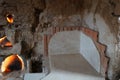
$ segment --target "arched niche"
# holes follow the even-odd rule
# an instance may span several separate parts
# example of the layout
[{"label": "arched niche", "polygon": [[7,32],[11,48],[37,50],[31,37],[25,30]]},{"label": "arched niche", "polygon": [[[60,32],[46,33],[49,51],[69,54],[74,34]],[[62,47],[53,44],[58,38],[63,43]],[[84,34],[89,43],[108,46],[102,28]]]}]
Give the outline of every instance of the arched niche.
[{"label": "arched niche", "polygon": [[109,58],[105,56],[107,55],[105,54],[106,46],[100,43],[98,37],[98,32],[95,31],[85,27],[53,27],[50,29],[50,33],[52,34],[46,34],[42,37],[44,37],[44,52],[45,56],[49,57],[50,61],[50,66],[52,66],[51,63],[51,58],[52,60],[51,56],[55,55],[66,54],[79,54],[83,56],[88,63],[89,61],[89,63],[94,69],[95,70],[99,73],[100,73],[104,76],[108,75],[105,73],[107,73],[108,65]]},{"label": "arched niche", "polygon": [[[58,56],[62,54],[79,54],[84,57],[87,62],[99,73],[100,73],[100,56],[98,51],[93,41],[90,37],[86,35],[82,32],[78,31],[66,31],[62,32],[59,32],[54,35],[51,39],[49,43],[49,51],[48,51],[49,53],[50,59],[52,55],[58,55]],[[80,62],[79,62],[78,64],[85,64]],[[53,65],[50,66],[53,67]]]}]

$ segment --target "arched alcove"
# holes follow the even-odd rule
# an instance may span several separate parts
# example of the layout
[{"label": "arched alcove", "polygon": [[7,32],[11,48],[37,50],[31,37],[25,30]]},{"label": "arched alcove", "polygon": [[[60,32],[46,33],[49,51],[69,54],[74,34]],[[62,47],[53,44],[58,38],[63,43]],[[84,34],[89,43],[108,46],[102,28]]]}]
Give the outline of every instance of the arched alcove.
[{"label": "arched alcove", "polygon": [[[66,59],[68,55],[69,57],[70,55],[75,56],[73,55],[82,56],[78,58],[83,58],[81,57],[85,58],[84,60],[86,60],[85,62],[86,63],[87,60],[87,62],[91,65],[90,67],[92,66],[99,74],[100,70],[100,56],[98,51],[93,41],[90,37],[79,31],[65,31],[63,32],[59,32],[54,35],[51,39],[49,43],[49,51],[48,51],[50,59],[54,57],[56,57],[60,60],[61,57],[61,59],[68,60],[63,58],[62,57],[67,56],[65,57]],[[81,61],[77,62],[79,61],[76,61],[77,64],[84,64],[84,61],[82,60]],[[51,63],[51,68],[55,67],[56,69],[55,65],[58,65],[59,65],[56,61],[57,64],[55,64]],[[68,65],[71,64],[76,65],[73,63],[67,63]],[[62,62],[57,61],[60,63],[61,63],[60,65],[62,68],[62,64],[61,66]],[[70,57],[72,58],[76,58],[77,57]],[[59,59],[59,57],[57,56],[61,56]],[[68,58],[69,59],[70,61],[70,58]],[[85,65],[83,66],[86,67]],[[79,59],[75,59],[77,60]],[[53,59],[52,60],[53,62]],[[88,65],[87,66],[88,68]],[[59,67],[60,68],[59,66],[57,68]]]},{"label": "arched alcove", "polygon": [[[97,71],[97,75],[98,73],[102,74],[103,77],[107,76],[108,62],[109,60],[105,53],[106,47],[105,45],[100,43],[99,41],[98,32],[95,31],[91,29],[84,27],[54,27],[50,29],[50,33],[52,34],[46,34],[42,37],[44,37],[44,52],[45,56],[49,58],[50,68],[51,72],[52,71],[56,69],[60,69],[67,70],[67,68],[69,72],[70,68],[73,72],[76,69],[76,71],[83,70],[89,71],[89,70],[86,69],[93,68],[90,70],[92,72],[96,71],[95,74]],[[73,66],[71,64],[65,68],[65,66],[59,64],[63,64],[64,63],[65,65],[71,63],[76,63],[76,61],[78,61],[77,64],[72,64],[74,65],[81,64],[85,63],[85,65],[83,65],[87,67],[80,68],[80,66],[78,70],[75,68],[73,67],[69,68],[69,66]],[[75,59],[78,58],[78,60]],[[84,74],[85,71],[83,71]],[[71,69],[73,68],[74,70]],[[64,60],[65,59],[67,60]]]}]

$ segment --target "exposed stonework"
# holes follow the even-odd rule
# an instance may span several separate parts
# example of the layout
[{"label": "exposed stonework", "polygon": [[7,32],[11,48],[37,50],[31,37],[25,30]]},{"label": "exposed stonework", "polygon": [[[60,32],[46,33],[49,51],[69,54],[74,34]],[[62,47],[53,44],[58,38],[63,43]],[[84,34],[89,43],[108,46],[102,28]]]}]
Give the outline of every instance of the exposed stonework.
[{"label": "exposed stonework", "polygon": [[[37,55],[38,54],[43,54],[44,50],[43,45],[43,43],[42,43],[44,39],[42,38],[43,34],[49,34],[50,32],[50,28],[48,27],[60,27],[79,26],[84,26],[92,29],[99,32],[100,42],[108,46],[106,51],[107,55],[111,58],[110,63],[110,65],[108,73],[110,79],[112,79],[112,76],[120,71],[120,64],[119,66],[120,61],[119,57],[115,57],[120,55],[118,51],[119,50],[115,48],[116,44],[118,44],[118,33],[119,29],[118,18],[120,16],[120,12],[119,8],[120,2],[119,0],[73,0],[35,0],[13,0],[15,1],[7,0],[1,0],[0,3],[0,28],[1,26],[0,32],[0,36],[6,35],[9,41],[13,43],[13,48],[10,50],[1,50],[0,54],[3,55],[7,55],[13,53],[23,54],[26,56],[29,56],[24,54],[25,53],[27,52],[32,55],[33,54]],[[8,24],[6,20],[6,14],[10,13],[8,14],[14,14],[15,18],[14,17],[15,20],[13,24]],[[26,44],[26,48],[25,50],[21,47]],[[25,41],[25,44],[21,43]],[[25,52],[24,53],[20,53],[23,52]]]},{"label": "exposed stonework", "polygon": [[[84,17],[84,15],[87,11],[87,13],[92,12],[93,12],[94,15],[98,14],[97,13],[101,15],[105,20],[107,24],[108,24],[110,29],[112,30],[110,31],[114,34],[117,34],[118,30],[117,32],[118,28],[117,21],[117,17],[116,17],[113,15],[111,14],[115,12],[116,15],[119,15],[118,13],[116,14],[116,11],[120,11],[116,9],[119,7],[117,6],[115,7],[113,6],[117,4],[115,3],[120,4],[116,2],[118,1],[114,2],[116,1],[113,2],[112,0],[96,0],[98,1],[94,0],[89,0],[85,1],[85,0],[76,1],[72,0],[66,1],[55,0],[55,1],[48,0],[47,3],[48,3],[47,6],[47,11],[52,14],[55,15],[62,15],[67,16],[77,14],[82,14],[81,17]],[[94,19],[96,20],[95,17]],[[59,4],[60,3],[62,4]],[[55,6],[57,7],[54,7]]]}]

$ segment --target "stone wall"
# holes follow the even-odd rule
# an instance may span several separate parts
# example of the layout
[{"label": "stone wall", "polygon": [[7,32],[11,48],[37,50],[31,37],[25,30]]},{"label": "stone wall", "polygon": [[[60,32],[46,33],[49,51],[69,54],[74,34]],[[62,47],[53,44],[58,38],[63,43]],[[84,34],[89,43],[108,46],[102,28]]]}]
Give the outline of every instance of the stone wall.
[{"label": "stone wall", "polygon": [[[7,55],[13,53],[17,53],[23,55],[28,59],[30,59],[32,55],[33,56],[34,56],[45,53],[43,51],[43,37],[42,39],[43,34],[49,34],[49,27],[58,27],[81,26],[88,27],[94,30],[99,32],[99,41],[107,46],[107,48],[106,52],[108,57],[110,57],[109,71],[108,74],[110,79],[114,78],[113,77],[113,74],[117,75],[118,72],[119,74],[120,68],[119,69],[120,65],[119,66],[120,61],[119,56],[120,55],[118,50],[120,45],[116,45],[119,43],[118,36],[117,37],[119,30],[118,18],[120,14],[119,7],[120,1],[118,0],[69,0],[20,0],[13,0],[15,1],[7,0],[1,0],[0,3],[0,27],[3,29],[0,31],[4,32],[7,37],[13,44],[13,48],[10,50],[1,50],[0,54],[3,55],[1,54]],[[13,24],[8,24],[5,18],[6,18],[6,14],[14,14],[14,18],[15,20]]]}]

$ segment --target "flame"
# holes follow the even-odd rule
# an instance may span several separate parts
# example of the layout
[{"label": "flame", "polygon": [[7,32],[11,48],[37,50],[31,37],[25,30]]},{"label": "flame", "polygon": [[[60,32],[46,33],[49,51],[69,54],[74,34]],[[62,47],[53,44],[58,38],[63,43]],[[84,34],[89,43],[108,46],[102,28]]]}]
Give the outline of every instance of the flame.
[{"label": "flame", "polygon": [[0,38],[0,45],[2,48],[7,47],[12,47],[12,43],[7,39],[7,36],[3,36],[5,37]]},{"label": "flame", "polygon": [[1,72],[4,72],[2,73],[7,72],[11,72],[11,69],[8,67],[16,61],[14,60],[19,60],[19,61],[21,65],[19,66],[21,66],[21,70],[25,69],[24,68],[24,63],[22,59],[19,55],[14,54],[14,55],[9,56],[6,58],[5,59],[2,63],[1,70]]},{"label": "flame", "polygon": [[0,43],[1,43],[5,40],[6,36],[5,36],[1,38],[0,39]]},{"label": "flame", "polygon": [[20,59],[22,66],[22,71],[24,68],[24,62],[22,58],[18,55],[16,56]]},{"label": "flame", "polygon": [[10,42],[6,42],[4,46],[8,47],[12,47],[12,44]]},{"label": "flame", "polygon": [[8,14],[6,18],[8,22],[12,24],[14,21],[13,15],[12,14]]}]

